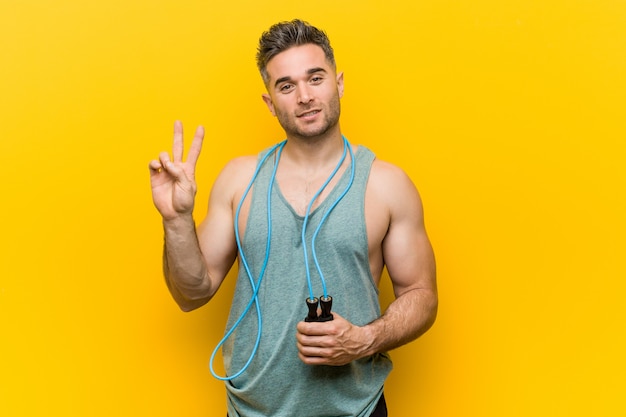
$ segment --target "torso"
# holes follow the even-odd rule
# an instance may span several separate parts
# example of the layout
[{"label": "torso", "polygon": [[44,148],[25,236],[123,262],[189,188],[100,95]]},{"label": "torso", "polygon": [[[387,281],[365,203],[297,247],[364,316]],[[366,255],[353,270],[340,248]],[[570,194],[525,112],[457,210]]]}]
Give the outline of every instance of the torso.
[{"label": "torso", "polygon": [[[328,190],[305,223],[306,206],[328,174],[303,175],[288,164],[281,166],[272,188],[272,160],[265,160],[237,222],[248,229],[242,233],[237,278],[227,329],[239,323],[239,327],[222,346],[227,373],[232,374],[246,365],[253,336],[260,334],[257,319],[262,316],[264,325],[257,354],[262,360],[251,362],[247,370],[226,386],[230,403],[247,415],[246,406],[260,404],[264,415],[287,415],[294,409],[307,409],[307,415],[353,415],[357,409],[359,415],[369,415],[392,365],[385,354],[378,354],[336,367],[316,367],[307,365],[299,359],[293,331],[306,315],[305,298],[328,294],[334,298],[333,311],[357,326],[364,326],[380,317],[380,305],[376,288],[382,265],[382,240],[388,225],[372,221],[382,219],[388,211],[370,203],[384,200],[388,195],[378,185],[389,180],[378,181],[379,162],[372,165],[375,155],[363,148],[356,151],[355,177],[351,182],[348,167],[337,173],[338,180],[328,185]],[[233,213],[249,183],[259,159],[255,157],[236,164],[227,171],[228,184],[219,183],[218,192],[227,191],[229,213]],[[243,313],[256,293],[258,315]],[[311,386],[319,387],[310,396],[297,394]],[[327,218],[334,201],[341,201]],[[350,183],[350,191],[338,200]],[[313,260],[315,246],[319,262]],[[296,382],[288,375],[298,375]],[[375,214],[376,219],[370,218],[369,213]]]},{"label": "torso", "polygon": [[[367,185],[365,199],[365,221],[367,230],[370,268],[374,279],[378,285],[384,265],[382,247],[383,241],[390,224],[390,211],[384,198],[380,198],[382,187],[389,186],[379,179],[378,173],[384,163],[378,160],[374,160]],[[334,168],[334,164],[326,171],[314,176],[293,169],[294,167],[279,165],[276,180],[281,192],[287,201],[298,214],[304,216],[311,199],[326,180]],[[233,219],[240,200],[246,188],[258,161],[255,156],[243,157],[241,162],[246,168],[240,170],[232,201]],[[345,170],[349,168],[350,161],[348,156],[340,169],[314,203],[311,208],[312,211],[324,200],[333,188]],[[239,218],[239,226],[242,237],[245,231],[249,210],[251,191],[242,206]],[[358,147],[354,147],[355,152]]]}]

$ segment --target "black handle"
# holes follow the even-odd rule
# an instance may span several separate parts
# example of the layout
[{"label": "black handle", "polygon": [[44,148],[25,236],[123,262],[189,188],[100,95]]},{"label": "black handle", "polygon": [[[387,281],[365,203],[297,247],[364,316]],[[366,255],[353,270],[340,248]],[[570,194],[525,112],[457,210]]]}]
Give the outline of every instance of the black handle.
[{"label": "black handle", "polygon": [[308,298],[307,297],[306,302],[308,309],[308,314],[306,318],[305,319],[306,322],[314,322],[318,321],[317,311],[318,305],[318,301],[317,297],[312,299]]},{"label": "black handle", "polygon": [[332,304],[332,298],[331,296],[325,297],[321,296],[320,299],[321,314],[318,319],[318,321],[322,322],[329,321],[333,320],[334,318],[331,312]]}]

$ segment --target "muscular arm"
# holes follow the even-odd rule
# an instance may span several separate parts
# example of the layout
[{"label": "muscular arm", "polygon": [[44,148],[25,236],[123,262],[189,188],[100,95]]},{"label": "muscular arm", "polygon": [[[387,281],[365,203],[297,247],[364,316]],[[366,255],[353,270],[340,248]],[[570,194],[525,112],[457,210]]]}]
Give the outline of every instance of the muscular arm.
[{"label": "muscular arm", "polygon": [[417,338],[427,331],[435,321],[438,301],[436,282],[436,271],[433,251],[424,226],[422,202],[413,184],[407,176],[396,168],[388,166],[386,175],[392,175],[394,187],[388,187],[384,197],[389,204],[390,214],[390,225],[382,245],[384,261],[391,279],[396,298],[388,307],[383,316],[364,327],[370,343],[365,354],[371,354],[396,348]]},{"label": "muscular arm", "polygon": [[337,314],[334,321],[325,323],[299,323],[297,337],[300,358],[307,364],[342,365],[358,358],[393,349],[414,340],[428,330],[435,321],[437,309],[437,296],[434,254],[424,227],[422,204],[418,192],[408,177],[398,168],[377,161],[373,167],[370,179],[375,200],[384,202],[382,206],[376,208],[378,214],[375,227],[385,231],[381,246],[383,259],[391,278],[396,298],[380,318],[365,326],[355,326]]},{"label": "muscular arm", "polygon": [[232,212],[231,208],[233,177],[232,170],[225,168],[216,181],[212,189],[207,217],[197,229],[193,217],[194,202],[196,189],[195,177],[195,164],[200,153],[203,137],[203,130],[199,127],[191,145],[187,161],[183,161],[183,136],[182,125],[178,121],[175,126],[172,161],[167,153],[161,153],[158,160],[151,161],[150,168],[153,200],[163,219],[164,234],[163,269],[167,285],[174,299],[183,311],[189,311],[201,306],[210,300],[217,290],[234,261],[236,254],[232,224]]},{"label": "muscular arm", "polygon": [[170,220],[163,220],[165,238],[163,260],[164,274],[169,289],[174,299],[183,311],[190,311],[202,306],[214,296],[232,265],[236,256],[236,249],[233,232],[232,213],[225,197],[224,183],[229,182],[223,178],[228,174],[222,173],[214,185],[211,194],[207,216],[197,228],[191,216],[186,216]]},{"label": "muscular arm", "polygon": [[216,290],[212,284],[207,271],[206,265],[201,252],[197,236],[195,223],[191,215],[175,219],[163,221],[164,231],[163,271],[167,286],[172,296],[183,311],[190,311],[203,305],[212,297]]}]

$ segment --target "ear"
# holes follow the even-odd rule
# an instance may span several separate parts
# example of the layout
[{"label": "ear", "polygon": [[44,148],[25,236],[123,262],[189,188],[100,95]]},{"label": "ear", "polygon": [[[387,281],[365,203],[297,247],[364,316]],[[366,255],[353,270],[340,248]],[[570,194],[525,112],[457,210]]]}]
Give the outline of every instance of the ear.
[{"label": "ear", "polygon": [[269,110],[272,114],[274,116],[276,116],[274,109],[274,106],[271,98],[269,94],[265,93],[263,95],[262,93],[262,98]]},{"label": "ear", "polygon": [[337,85],[339,96],[341,99],[343,97],[344,91],[344,74],[345,73],[341,72],[337,75],[336,81],[337,79]]}]

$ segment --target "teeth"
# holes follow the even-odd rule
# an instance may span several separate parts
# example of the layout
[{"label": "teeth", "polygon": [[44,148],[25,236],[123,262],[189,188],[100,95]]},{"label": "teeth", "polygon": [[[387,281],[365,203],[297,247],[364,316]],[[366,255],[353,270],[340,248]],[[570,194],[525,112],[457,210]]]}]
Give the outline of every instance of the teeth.
[{"label": "teeth", "polygon": [[310,112],[304,113],[300,116],[303,117],[315,114],[319,112],[320,111],[315,110]]}]

